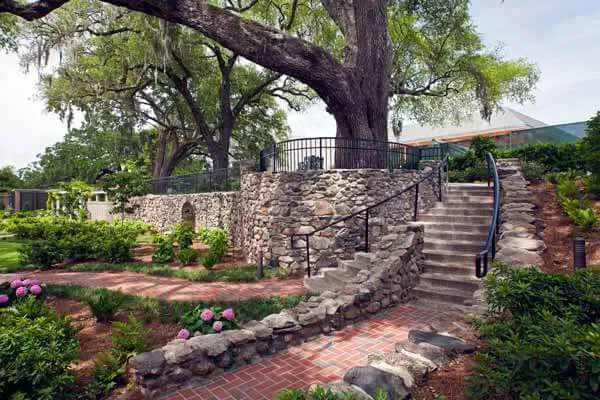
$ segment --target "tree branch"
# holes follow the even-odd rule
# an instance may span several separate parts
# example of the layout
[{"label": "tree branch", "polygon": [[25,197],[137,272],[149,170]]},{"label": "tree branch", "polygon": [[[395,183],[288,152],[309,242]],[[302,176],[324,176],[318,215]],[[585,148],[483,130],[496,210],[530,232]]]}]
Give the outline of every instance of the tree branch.
[{"label": "tree branch", "polygon": [[45,17],[45,16],[69,2],[69,0],[41,0],[31,3],[22,3],[15,0],[0,0],[0,13],[7,12],[20,17],[26,20],[31,21]]}]

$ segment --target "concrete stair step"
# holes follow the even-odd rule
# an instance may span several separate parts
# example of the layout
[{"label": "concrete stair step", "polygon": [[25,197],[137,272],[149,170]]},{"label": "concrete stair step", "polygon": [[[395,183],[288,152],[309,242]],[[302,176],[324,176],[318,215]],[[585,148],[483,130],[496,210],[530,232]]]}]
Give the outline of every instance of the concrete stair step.
[{"label": "concrete stair step", "polygon": [[410,306],[421,309],[438,311],[443,312],[459,312],[465,315],[471,313],[475,311],[471,306],[467,306],[462,304],[458,304],[441,301],[437,301],[432,299],[424,298],[417,298],[408,303]]},{"label": "concrete stair step", "polygon": [[454,193],[448,192],[443,198],[443,202],[457,202],[480,203],[486,203],[493,204],[493,196],[477,196]]},{"label": "concrete stair step", "polygon": [[479,252],[483,244],[483,241],[452,240],[446,239],[432,239],[426,236],[424,249],[429,250],[439,250],[460,252],[469,253],[469,254]]},{"label": "concrete stair step", "polygon": [[476,242],[482,245],[485,241],[487,237],[487,233],[481,233],[463,232],[448,230],[426,229],[425,234],[425,241],[432,240],[456,240],[460,241],[462,240]]},{"label": "concrete stair step", "polygon": [[364,252],[356,252],[355,255],[355,259],[356,263],[360,265],[364,265],[363,269],[370,269],[370,268],[373,264],[377,263],[378,259],[375,253],[369,252],[370,253]]},{"label": "concrete stair step", "polygon": [[473,291],[448,288],[439,286],[431,286],[421,283],[412,290],[417,299],[424,299],[436,301],[440,301],[462,305],[463,305],[465,300],[471,299],[473,295]]},{"label": "concrete stair step", "polygon": [[446,200],[442,203],[444,208],[459,208],[459,209],[468,207],[469,208],[475,208],[489,210],[493,210],[493,201],[480,201],[476,202],[454,201]]},{"label": "concrete stair step", "polygon": [[466,263],[462,262],[456,263],[441,262],[430,260],[424,260],[424,268],[425,272],[436,273],[451,275],[458,275],[471,277],[475,277],[475,262],[473,257],[472,262]]},{"label": "concrete stair step", "polygon": [[325,281],[334,283],[343,286],[354,283],[354,279],[356,278],[356,273],[343,271],[337,269],[325,270],[323,274]]},{"label": "concrete stair step", "polygon": [[456,275],[445,273],[425,272],[420,275],[420,279],[425,285],[432,286],[437,286],[466,291],[475,291],[481,287],[481,282],[477,278],[463,275]]},{"label": "concrete stair step", "polygon": [[[434,221],[419,221],[424,223],[425,231],[426,232],[430,229],[440,231],[449,231],[457,233],[466,233],[483,234],[487,235],[489,228],[490,224],[474,223],[453,223],[448,221],[444,222]],[[490,221],[491,223],[491,216]]]},{"label": "concrete stair step", "polygon": [[487,183],[456,183],[452,182],[454,183],[448,183],[447,187],[448,187],[449,190],[459,189],[463,189],[467,190],[472,189],[489,189]]},{"label": "concrete stair step", "polygon": [[345,272],[357,274],[356,273],[363,269],[367,269],[363,263],[359,263],[355,260],[341,260],[339,261],[338,262],[338,269]]},{"label": "concrete stair step", "polygon": [[485,217],[493,214],[493,208],[472,208],[470,207],[456,208],[436,207],[431,209],[426,213],[429,215],[455,215],[474,216],[478,216]]},{"label": "concrete stair step", "polygon": [[[309,278],[306,275],[304,278],[304,286],[309,292],[316,293],[322,293],[326,291],[331,291],[342,290],[344,287],[344,285],[339,283],[328,280],[322,275],[314,275]],[[323,273],[324,271],[320,271]]]},{"label": "concrete stair step", "polygon": [[480,189],[470,190],[454,189],[456,190],[448,190],[446,193],[447,196],[461,196],[482,197],[493,197],[493,191],[489,190]]},{"label": "concrete stair step", "polygon": [[474,265],[476,257],[474,253],[470,253],[457,251],[443,250],[429,250],[424,250],[425,259],[442,263],[457,264],[469,264]]},{"label": "concrete stair step", "polygon": [[486,216],[477,216],[451,215],[438,215],[424,214],[418,217],[418,221],[431,222],[435,222],[445,224],[451,223],[462,224],[466,223],[470,224],[474,224],[489,225],[492,219],[492,215]]}]

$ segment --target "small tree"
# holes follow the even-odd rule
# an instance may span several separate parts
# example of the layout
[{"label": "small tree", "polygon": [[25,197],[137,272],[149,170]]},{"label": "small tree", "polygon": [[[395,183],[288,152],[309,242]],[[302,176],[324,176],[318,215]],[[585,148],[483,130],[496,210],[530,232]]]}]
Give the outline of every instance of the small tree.
[{"label": "small tree", "polygon": [[496,143],[494,142],[492,138],[485,136],[476,136],[472,141],[470,146],[470,150],[474,153],[477,160],[481,161],[485,161],[487,153],[495,154],[497,147]]},{"label": "small tree", "polygon": [[147,184],[146,179],[141,172],[137,169],[133,163],[128,163],[120,171],[103,177],[102,182],[103,190],[107,193],[113,204],[112,214],[121,214],[121,220],[124,220],[126,214],[132,214],[140,205],[130,205],[129,201],[132,197],[141,196],[147,193]]},{"label": "small tree", "polygon": [[600,194],[600,111],[588,121],[588,125],[585,136],[582,140],[580,148],[585,162],[585,168],[592,173],[588,181],[588,190],[595,194]]},{"label": "small tree", "polygon": [[85,207],[87,201],[91,193],[91,187],[84,182],[80,181],[74,181],[66,183],[61,183],[59,191],[54,191],[49,193],[48,203],[58,200],[60,205],[55,211],[56,214],[72,218],[85,219],[87,216],[87,210]]}]

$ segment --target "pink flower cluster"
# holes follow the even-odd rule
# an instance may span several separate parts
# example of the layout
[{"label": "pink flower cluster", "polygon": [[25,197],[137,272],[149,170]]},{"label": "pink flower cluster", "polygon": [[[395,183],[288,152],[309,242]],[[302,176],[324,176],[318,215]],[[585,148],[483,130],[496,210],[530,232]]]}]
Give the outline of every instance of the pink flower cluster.
[{"label": "pink flower cluster", "polygon": [[201,312],[200,317],[203,320],[201,321],[207,322],[213,319],[214,316],[214,312],[210,309],[205,309]]},{"label": "pink flower cluster", "polygon": [[[202,321],[208,325],[212,324],[212,329],[217,333],[221,332],[225,328],[224,324],[212,309],[206,308],[200,312],[199,316]],[[235,313],[232,308],[228,308],[221,312],[221,317],[228,321],[233,321],[235,318]],[[190,338],[191,334],[189,330],[184,328],[179,331],[176,338],[186,340]],[[194,335],[195,336],[203,333],[201,332],[195,332]]]},{"label": "pink flower cluster", "polygon": [[[24,297],[30,294],[36,296],[40,295],[43,291],[40,280],[36,279],[28,279],[22,280],[17,277],[10,281],[10,287],[15,290],[16,297]],[[0,295],[0,305],[8,303],[9,299],[8,295]]]}]

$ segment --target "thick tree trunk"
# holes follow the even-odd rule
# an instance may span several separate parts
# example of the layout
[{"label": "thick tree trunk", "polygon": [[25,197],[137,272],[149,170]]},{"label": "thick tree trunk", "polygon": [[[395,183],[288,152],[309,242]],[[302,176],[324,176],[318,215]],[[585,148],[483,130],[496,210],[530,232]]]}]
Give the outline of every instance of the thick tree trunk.
[{"label": "thick tree trunk", "polygon": [[165,158],[167,142],[167,133],[162,129],[158,129],[158,135],[154,160],[153,171],[153,177],[156,178],[163,176],[161,172],[162,171]]}]

